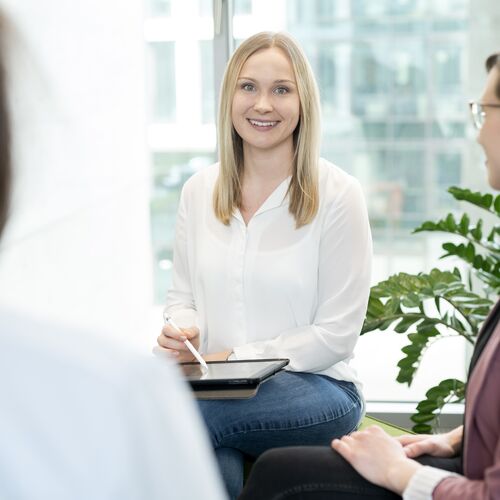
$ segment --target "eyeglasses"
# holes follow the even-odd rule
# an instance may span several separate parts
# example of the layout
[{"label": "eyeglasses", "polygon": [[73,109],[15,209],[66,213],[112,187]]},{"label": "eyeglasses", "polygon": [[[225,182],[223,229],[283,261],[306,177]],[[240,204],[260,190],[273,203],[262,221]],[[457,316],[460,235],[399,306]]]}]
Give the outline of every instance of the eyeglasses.
[{"label": "eyeglasses", "polygon": [[495,104],[481,103],[473,101],[470,101],[469,104],[473,122],[475,127],[479,130],[483,127],[486,115],[484,108],[488,107],[495,108],[500,108],[500,104]]}]

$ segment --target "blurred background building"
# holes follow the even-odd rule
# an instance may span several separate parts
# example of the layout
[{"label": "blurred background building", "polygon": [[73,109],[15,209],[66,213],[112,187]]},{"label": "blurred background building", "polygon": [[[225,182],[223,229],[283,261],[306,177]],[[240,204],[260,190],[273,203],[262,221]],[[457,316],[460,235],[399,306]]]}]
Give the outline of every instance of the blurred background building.
[{"label": "blurred background building", "polygon": [[[145,35],[149,48],[149,74],[150,118],[148,134],[152,168],[151,222],[154,269],[155,302],[163,304],[171,277],[175,214],[180,191],[187,177],[216,160],[216,99],[226,56],[220,47],[234,48],[245,38],[261,30],[287,30],[302,44],[315,72],[321,92],[323,119],[322,155],[358,178],[363,186],[368,205],[375,246],[374,283],[398,271],[415,272],[431,269],[440,255],[441,236],[411,235],[411,230],[425,220],[441,217],[459,208],[445,190],[452,185],[488,190],[469,124],[467,100],[478,97],[484,80],[483,57],[500,45],[496,36],[500,8],[496,0],[221,0],[154,0],[148,0]],[[415,400],[428,385],[428,376],[415,383],[412,391],[395,383],[396,363],[404,340],[386,333],[370,335],[360,341],[357,363],[362,375],[366,375],[368,397],[372,400]],[[446,355],[447,361],[443,376],[463,376],[465,363],[464,344],[443,342],[427,360],[439,372],[439,359]]]}]

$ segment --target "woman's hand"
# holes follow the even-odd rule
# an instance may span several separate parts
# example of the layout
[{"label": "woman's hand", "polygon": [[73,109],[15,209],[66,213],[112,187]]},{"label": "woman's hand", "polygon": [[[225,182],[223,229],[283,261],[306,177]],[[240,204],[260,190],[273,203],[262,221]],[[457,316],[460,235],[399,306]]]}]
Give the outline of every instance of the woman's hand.
[{"label": "woman's hand", "polygon": [[195,359],[184,342],[187,338],[198,351],[200,342],[200,332],[198,328],[193,326],[188,328],[181,328],[181,333],[168,324],[163,327],[160,335],[157,339],[158,345],[166,352],[179,362],[189,362]]},{"label": "woman's hand", "polygon": [[408,458],[405,453],[401,444],[395,439],[387,434],[379,426],[371,426],[365,430],[356,432],[332,441],[332,448],[336,451],[354,467],[359,474],[372,483],[391,490],[401,495],[406,488],[412,476],[422,465]]},{"label": "woman's hand", "polygon": [[451,457],[456,455],[460,450],[463,431],[463,426],[461,426],[445,434],[429,435],[406,435],[396,438],[403,447],[407,457],[411,458],[415,458],[425,454],[437,457]]}]

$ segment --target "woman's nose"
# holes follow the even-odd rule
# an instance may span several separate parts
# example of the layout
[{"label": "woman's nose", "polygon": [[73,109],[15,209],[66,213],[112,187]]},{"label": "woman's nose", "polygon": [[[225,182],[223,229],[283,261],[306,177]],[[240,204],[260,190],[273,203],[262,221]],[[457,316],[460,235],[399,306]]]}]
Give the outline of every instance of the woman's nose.
[{"label": "woman's nose", "polygon": [[254,105],[254,110],[260,113],[264,113],[272,111],[273,107],[271,102],[267,95],[264,93],[262,93],[258,95]]}]

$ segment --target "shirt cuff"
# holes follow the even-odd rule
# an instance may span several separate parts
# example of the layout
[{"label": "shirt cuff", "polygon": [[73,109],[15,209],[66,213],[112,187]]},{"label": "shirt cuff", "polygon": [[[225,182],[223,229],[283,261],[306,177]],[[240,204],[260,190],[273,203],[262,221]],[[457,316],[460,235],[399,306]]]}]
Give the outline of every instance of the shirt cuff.
[{"label": "shirt cuff", "polygon": [[231,356],[235,356],[231,359],[238,360],[246,360],[261,359],[264,357],[261,352],[258,352],[255,347],[249,344],[236,347],[233,347],[233,352]]},{"label": "shirt cuff", "polygon": [[433,467],[423,466],[413,475],[403,493],[403,500],[432,500],[433,491],[440,482],[447,477],[452,476],[459,476],[457,474]]}]

